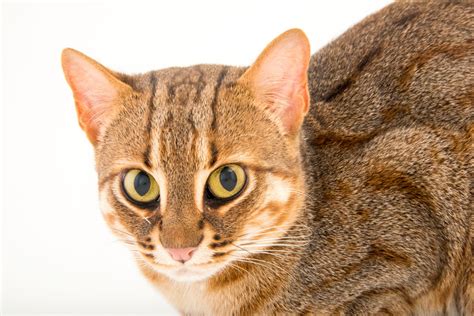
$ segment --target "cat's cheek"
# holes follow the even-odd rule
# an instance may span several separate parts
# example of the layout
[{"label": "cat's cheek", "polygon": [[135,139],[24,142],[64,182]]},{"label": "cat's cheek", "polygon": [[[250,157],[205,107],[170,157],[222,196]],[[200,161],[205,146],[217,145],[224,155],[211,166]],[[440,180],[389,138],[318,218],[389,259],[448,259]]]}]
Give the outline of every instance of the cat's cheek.
[{"label": "cat's cheek", "polygon": [[118,219],[116,215],[115,214],[113,206],[112,206],[108,200],[109,196],[107,192],[109,191],[109,186],[107,183],[102,189],[99,194],[99,206],[102,214],[105,221],[112,230],[116,229],[119,230],[126,231],[124,227],[120,224]]},{"label": "cat's cheek", "polygon": [[264,250],[271,243],[284,235],[285,231],[293,225],[297,218],[304,201],[303,197],[304,195],[303,188],[298,185],[297,179],[286,179],[270,174],[267,177],[267,190],[263,198],[263,202],[258,210],[254,212],[252,217],[247,223],[244,232],[245,240],[239,242],[250,242],[256,245],[261,244],[262,248],[256,247],[255,251]]},{"label": "cat's cheek", "polygon": [[264,201],[264,205],[274,202],[282,203],[286,203],[289,199],[291,194],[294,190],[291,184],[279,177],[275,176],[271,174],[267,174],[267,182],[268,188],[265,195]]}]

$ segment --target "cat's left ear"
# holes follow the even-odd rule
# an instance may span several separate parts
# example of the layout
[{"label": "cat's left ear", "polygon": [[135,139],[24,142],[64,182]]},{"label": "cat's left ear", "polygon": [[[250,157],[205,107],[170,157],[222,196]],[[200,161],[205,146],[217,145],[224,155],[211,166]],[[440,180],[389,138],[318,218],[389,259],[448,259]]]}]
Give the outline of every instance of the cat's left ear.
[{"label": "cat's left ear", "polygon": [[120,80],[115,73],[100,64],[87,56],[73,49],[68,48],[62,51],[62,65],[66,79],[73,92],[74,96],[79,124],[86,133],[88,138],[94,146],[97,142],[99,137],[104,127],[112,118],[114,114],[118,109],[121,99],[132,94],[133,90],[130,86]]},{"label": "cat's left ear", "polygon": [[277,118],[281,123],[285,134],[291,135],[295,135],[298,131],[309,108],[309,96],[307,74],[310,58],[310,47],[309,42],[304,32],[298,29],[292,29],[279,36],[270,43],[260,55],[256,61],[242,76],[239,81],[250,87],[256,97],[257,102],[275,114]]}]

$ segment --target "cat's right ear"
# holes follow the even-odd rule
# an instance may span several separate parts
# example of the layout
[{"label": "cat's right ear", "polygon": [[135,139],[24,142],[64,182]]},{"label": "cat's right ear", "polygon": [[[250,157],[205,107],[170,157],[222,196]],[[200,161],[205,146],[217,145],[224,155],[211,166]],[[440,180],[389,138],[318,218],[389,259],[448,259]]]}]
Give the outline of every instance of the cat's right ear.
[{"label": "cat's right ear", "polygon": [[264,50],[253,65],[249,67],[238,81],[251,89],[258,103],[263,107],[273,113],[281,124],[283,132],[288,135],[297,135],[304,118],[309,108],[308,70],[310,59],[310,48],[308,39],[302,30],[296,29],[292,29],[275,38]]},{"label": "cat's right ear", "polygon": [[117,108],[121,98],[132,93],[132,88],[117,78],[114,73],[92,59],[73,49],[67,48],[62,51],[62,67],[67,81],[72,90],[75,101],[79,124],[86,133],[88,138],[94,146],[97,142],[102,128],[113,115]]}]

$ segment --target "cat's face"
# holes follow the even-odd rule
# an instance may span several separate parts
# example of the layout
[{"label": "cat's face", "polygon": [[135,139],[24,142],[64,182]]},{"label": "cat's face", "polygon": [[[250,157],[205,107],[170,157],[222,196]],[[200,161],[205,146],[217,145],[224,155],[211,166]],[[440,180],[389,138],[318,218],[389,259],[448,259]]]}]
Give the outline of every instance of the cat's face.
[{"label": "cat's face", "polygon": [[63,55],[63,65],[67,79],[74,92],[80,123],[95,147],[99,185],[101,209],[107,222],[114,232],[130,246],[137,258],[158,272],[178,281],[193,281],[208,278],[224,268],[234,266],[234,262],[245,261],[248,254],[263,251],[275,243],[298,247],[300,240],[284,238],[288,229],[299,230],[295,227],[304,199],[304,179],[299,152],[299,127],[308,108],[306,73],[309,57],[309,49],[306,38],[300,31],[293,30],[284,34],[271,43],[253,66],[245,71],[241,68],[206,65],[183,68],[173,68],[130,77],[114,73],[76,51],[66,50]]}]

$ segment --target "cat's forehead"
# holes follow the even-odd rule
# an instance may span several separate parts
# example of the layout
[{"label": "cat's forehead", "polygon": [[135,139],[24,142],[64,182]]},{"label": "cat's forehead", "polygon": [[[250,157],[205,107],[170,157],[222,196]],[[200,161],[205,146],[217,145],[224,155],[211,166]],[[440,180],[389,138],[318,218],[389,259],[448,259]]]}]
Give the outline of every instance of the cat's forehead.
[{"label": "cat's forehead", "polygon": [[215,93],[218,92],[218,88],[230,67],[215,65],[196,65],[182,68],[170,68],[150,73],[156,78],[158,91],[166,97],[165,103],[176,106],[190,106],[202,103],[207,103],[213,98]]},{"label": "cat's forehead", "polygon": [[155,148],[157,163],[165,169],[168,165],[172,170],[179,162],[188,168],[198,169],[209,157],[211,148],[210,148],[217,121],[217,106],[219,102],[219,98],[226,86],[237,80],[242,70],[232,67],[217,65],[197,65],[189,67],[165,69],[151,73],[150,95],[152,107],[151,114],[151,127],[154,138],[158,143]]},{"label": "cat's forehead", "polygon": [[163,69],[134,77],[130,83],[141,96],[126,107],[106,133],[106,138],[98,154],[99,169],[106,172],[116,161],[133,160],[148,165],[153,169],[160,168],[167,177],[174,175],[191,174],[216,163],[217,158],[225,158],[236,154],[243,155],[247,152],[261,151],[275,142],[263,143],[259,139],[276,133],[268,122],[264,114],[251,105],[251,98],[235,85],[246,68],[217,65],[197,65],[192,67]]},{"label": "cat's forehead", "polygon": [[148,73],[144,80],[142,79],[141,85],[149,92],[150,98],[149,104],[157,110],[152,113],[158,128],[169,123],[171,118],[176,124],[194,126],[199,129],[204,129],[208,128],[212,121],[219,94],[224,88],[237,80],[242,73],[244,69],[236,67],[232,67],[220,65],[194,65],[194,66],[178,68],[168,68]]},{"label": "cat's forehead", "polygon": [[192,67],[180,68],[170,68],[150,73],[150,84],[147,88],[151,90],[151,100],[156,110],[153,115],[156,124],[155,128],[161,128],[172,122],[177,125],[192,127],[198,125],[200,129],[205,128],[209,125],[212,114],[211,104],[219,92],[219,88],[218,75],[225,76],[226,68],[221,66],[205,66],[197,65]]}]

